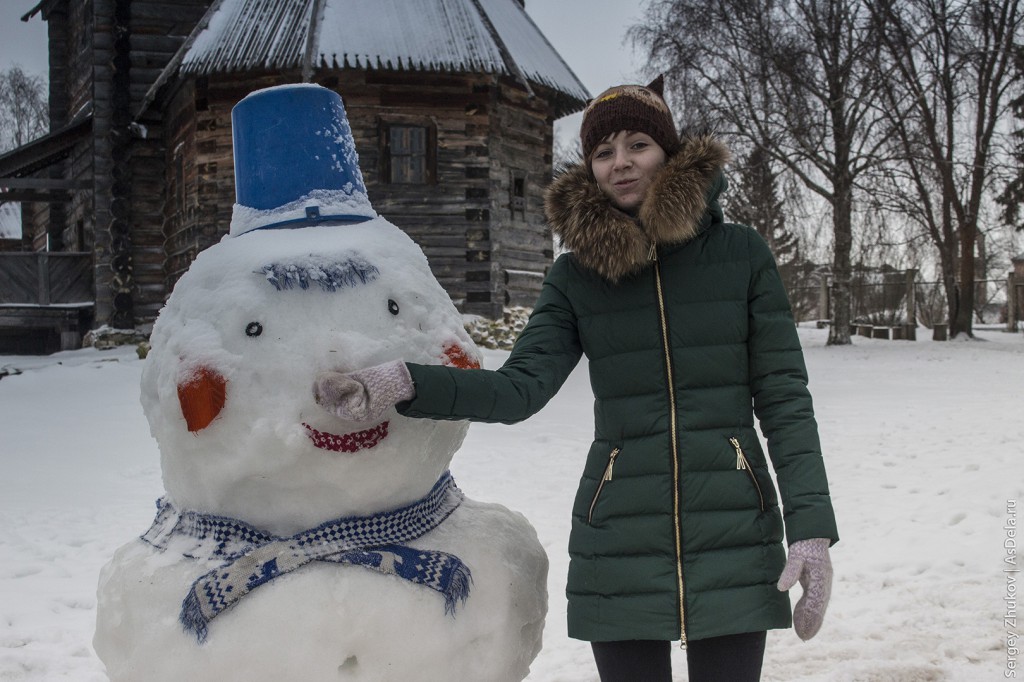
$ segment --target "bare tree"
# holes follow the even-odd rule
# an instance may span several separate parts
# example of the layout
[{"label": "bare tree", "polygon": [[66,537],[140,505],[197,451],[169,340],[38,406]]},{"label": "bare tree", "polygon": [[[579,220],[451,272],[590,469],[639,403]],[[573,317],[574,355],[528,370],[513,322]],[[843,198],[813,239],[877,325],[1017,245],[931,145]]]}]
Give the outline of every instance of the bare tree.
[{"label": "bare tree", "polygon": [[18,147],[46,133],[49,125],[46,82],[41,78],[27,74],[16,65],[0,73],[0,152]]},{"label": "bare tree", "polygon": [[568,167],[582,162],[582,149],[580,140],[578,135],[571,136],[556,136],[553,142],[552,150],[553,164],[553,172],[556,176]]},{"label": "bare tree", "polygon": [[[1024,125],[1020,122],[1024,121],[1024,93],[1018,92],[1010,104],[1017,122],[1016,129],[1011,133],[1012,147],[1011,154],[1016,166],[997,200],[1002,207],[1000,219],[1018,231],[1024,231]],[[1014,64],[1018,79],[1024,78],[1024,49],[1018,48],[1015,53]]]},{"label": "bare tree", "polygon": [[946,296],[951,336],[961,333],[972,336],[979,218],[996,170],[996,142],[1010,105],[1011,91],[1019,74],[1012,64],[1022,32],[1021,0],[867,0],[884,47],[881,66],[891,74],[884,82],[883,94],[892,144],[900,159],[893,169],[895,206],[927,232],[938,251]]},{"label": "bare tree", "polygon": [[655,0],[648,8],[643,24],[631,28],[631,39],[647,51],[649,70],[665,72],[675,100],[681,103],[686,124],[709,123],[740,146],[759,146],[830,206],[833,239],[832,288],[833,312],[828,344],[850,344],[850,282],[854,197],[861,177],[880,163],[881,136],[876,132],[879,77],[870,67],[877,62],[878,43],[865,5],[859,0]]},{"label": "bare tree", "polygon": [[739,196],[729,199],[724,207],[734,221],[753,226],[767,242],[774,256],[787,289],[791,289],[796,284],[789,275],[801,259],[799,237],[788,228],[784,201],[779,195],[779,174],[773,161],[761,146],[756,146],[744,159],[736,161],[738,173],[734,189]]}]

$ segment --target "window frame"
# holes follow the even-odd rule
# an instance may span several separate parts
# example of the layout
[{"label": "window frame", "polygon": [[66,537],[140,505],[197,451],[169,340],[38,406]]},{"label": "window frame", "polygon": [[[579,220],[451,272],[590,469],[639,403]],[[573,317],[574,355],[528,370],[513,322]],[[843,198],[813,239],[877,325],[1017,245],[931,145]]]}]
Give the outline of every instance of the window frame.
[{"label": "window frame", "polygon": [[[380,167],[379,176],[381,184],[397,186],[402,185],[414,186],[437,185],[437,134],[435,121],[429,117],[390,115],[380,115],[378,128],[379,134]],[[392,131],[396,128],[422,129],[424,133],[424,149],[422,157],[424,161],[423,181],[414,180],[408,181],[396,180],[393,173],[394,169],[391,141]],[[404,155],[415,159],[415,154]]]},{"label": "window frame", "polygon": [[529,173],[525,170],[517,168],[509,168],[509,205],[510,215],[513,219],[518,218],[524,220],[526,219],[528,194]]}]

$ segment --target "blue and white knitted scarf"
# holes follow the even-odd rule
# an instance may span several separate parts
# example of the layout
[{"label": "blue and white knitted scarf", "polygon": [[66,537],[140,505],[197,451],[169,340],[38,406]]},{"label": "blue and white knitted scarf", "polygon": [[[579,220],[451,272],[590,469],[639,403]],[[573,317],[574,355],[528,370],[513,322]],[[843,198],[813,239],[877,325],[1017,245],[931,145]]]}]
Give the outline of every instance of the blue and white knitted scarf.
[{"label": "blue and white knitted scarf", "polygon": [[184,555],[196,558],[223,558],[227,563],[195,580],[183,602],[180,619],[186,631],[194,633],[200,643],[205,642],[210,621],[258,586],[314,561],[357,565],[387,573],[436,590],[444,596],[446,613],[454,613],[458,601],[465,602],[469,594],[472,572],[458,557],[444,552],[411,548],[402,544],[423,535],[443,522],[462,502],[464,495],[455,484],[450,472],[446,471],[425,498],[402,508],[365,517],[343,517],[286,538],[273,536],[238,520],[188,511],[179,513],[165,497],[158,500],[156,519],[141,539],[161,550],[166,549],[172,538],[186,539],[192,543]]}]

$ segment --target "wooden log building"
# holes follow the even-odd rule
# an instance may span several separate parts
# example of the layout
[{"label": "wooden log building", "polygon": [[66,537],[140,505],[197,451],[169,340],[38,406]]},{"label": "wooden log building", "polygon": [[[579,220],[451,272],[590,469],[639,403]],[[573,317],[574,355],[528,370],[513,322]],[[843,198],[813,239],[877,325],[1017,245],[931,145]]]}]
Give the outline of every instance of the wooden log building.
[{"label": "wooden log building", "polygon": [[[100,326],[148,329],[178,278],[197,254],[227,233],[234,199],[230,111],[250,91],[285,83],[314,82],[338,91],[345,102],[371,201],[377,211],[407,232],[424,250],[437,277],[462,312],[498,319],[505,305],[532,305],[552,256],[551,232],[543,217],[542,191],[551,177],[553,120],[581,109],[590,95],[526,14],[522,0],[180,0],[43,0],[23,18],[39,16],[49,24],[51,133],[0,157],[0,201],[22,201],[23,249],[37,253],[32,263],[0,268],[0,329],[48,328],[50,350],[60,332],[63,347],[73,346],[83,331]],[[40,257],[64,253],[61,269],[75,286],[55,283],[52,257],[45,275]]]}]

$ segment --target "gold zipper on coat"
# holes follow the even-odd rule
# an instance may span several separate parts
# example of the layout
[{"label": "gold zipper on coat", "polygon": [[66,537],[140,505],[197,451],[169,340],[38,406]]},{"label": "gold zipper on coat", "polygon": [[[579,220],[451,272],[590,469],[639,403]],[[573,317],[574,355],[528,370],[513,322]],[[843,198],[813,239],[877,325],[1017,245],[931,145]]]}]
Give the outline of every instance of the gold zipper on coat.
[{"label": "gold zipper on coat", "polygon": [[655,280],[656,286],[670,402],[670,418],[671,452],[674,478],[673,491],[673,512],[676,552],[676,568],[679,597],[680,647],[685,649],[687,642],[685,623],[685,590],[682,566],[682,546],[680,508],[680,489],[681,482],[678,457],[676,405],[670,342],[668,334],[667,317],[659,263],[657,257],[656,246],[652,244],[649,252],[650,258],[654,265]]},{"label": "gold zipper on coat", "polygon": [[611,452],[602,478],[599,483],[591,502],[588,514],[588,524],[591,523],[596,505],[605,484],[612,480],[613,468],[615,461],[620,452],[620,448],[616,447]]},{"label": "gold zipper on coat", "polygon": [[759,498],[760,508],[763,512],[765,508],[764,498],[759,484],[753,470],[748,461],[737,438],[730,436],[729,441],[735,448],[737,455],[736,470],[747,470],[750,477],[753,483]]}]

